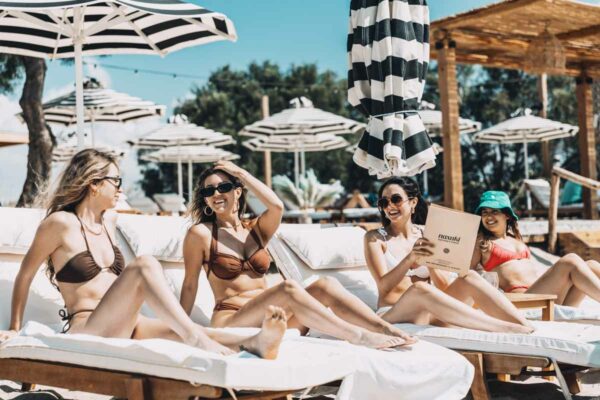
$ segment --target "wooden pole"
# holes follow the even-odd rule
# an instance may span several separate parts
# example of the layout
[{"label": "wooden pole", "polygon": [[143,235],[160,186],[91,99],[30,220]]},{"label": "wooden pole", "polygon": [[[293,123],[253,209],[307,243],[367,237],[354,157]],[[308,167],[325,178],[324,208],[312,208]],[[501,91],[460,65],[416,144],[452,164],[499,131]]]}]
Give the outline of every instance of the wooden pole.
[{"label": "wooden pole", "polygon": [[548,227],[549,230],[548,235],[548,251],[553,254],[555,254],[557,249],[556,247],[557,241],[557,228],[558,206],[559,195],[560,175],[552,173],[551,178],[551,186],[548,222],[549,226]]},{"label": "wooden pole", "polygon": [[[271,155],[271,151],[264,151],[264,176],[265,184],[270,188],[272,188],[272,172]],[[270,116],[269,103],[269,99],[268,95],[263,95],[261,101],[261,108],[262,118],[264,119]]]},{"label": "wooden pole", "polygon": [[438,50],[438,65],[439,85],[442,114],[442,123],[444,156],[444,202],[447,207],[459,210],[464,210],[462,160],[459,136],[459,120],[458,89],[456,75],[456,43],[447,36],[435,43]]},{"label": "wooden pole", "polygon": [[[593,180],[597,180],[596,160],[596,146],[595,133],[593,123],[593,109],[592,88],[593,80],[582,70],[582,74],[576,79],[577,85],[578,118],[579,122],[579,146],[581,169],[581,175]],[[588,188],[583,188],[584,217],[590,219],[598,219],[597,200],[596,191]]]},{"label": "wooden pole", "polygon": [[[540,114],[541,118],[547,118],[548,101],[548,97],[547,74],[544,74],[539,75],[537,83],[538,92],[539,100],[542,106]],[[543,174],[544,177],[549,178],[551,174],[552,164],[552,156],[551,145],[550,141],[545,141],[541,143]]]}]

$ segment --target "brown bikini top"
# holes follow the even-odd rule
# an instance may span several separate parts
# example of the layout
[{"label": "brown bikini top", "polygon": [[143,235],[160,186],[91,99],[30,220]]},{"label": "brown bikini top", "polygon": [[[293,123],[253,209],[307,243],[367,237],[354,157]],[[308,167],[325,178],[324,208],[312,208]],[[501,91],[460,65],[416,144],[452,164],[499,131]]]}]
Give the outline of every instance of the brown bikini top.
[{"label": "brown bikini top", "polygon": [[83,225],[80,219],[76,216],[81,226],[81,231],[85,241],[86,246],[86,250],[75,255],[67,261],[61,270],[56,273],[56,280],[60,282],[73,283],[81,283],[86,282],[94,278],[103,270],[108,270],[119,276],[122,271],[125,264],[123,256],[118,247],[114,245],[104,225],[102,226],[108,237],[114,252],[114,262],[108,267],[102,268],[96,263],[90,250],[89,246]]},{"label": "brown bikini top", "polygon": [[221,253],[217,252],[218,240],[218,226],[213,222],[210,255],[208,265],[208,276],[211,271],[219,278],[225,280],[232,280],[236,278],[244,271],[251,271],[259,275],[263,275],[268,271],[270,264],[270,257],[267,251],[263,246],[254,228],[250,228],[250,234],[259,247],[251,256],[245,259],[241,259],[233,255]]}]

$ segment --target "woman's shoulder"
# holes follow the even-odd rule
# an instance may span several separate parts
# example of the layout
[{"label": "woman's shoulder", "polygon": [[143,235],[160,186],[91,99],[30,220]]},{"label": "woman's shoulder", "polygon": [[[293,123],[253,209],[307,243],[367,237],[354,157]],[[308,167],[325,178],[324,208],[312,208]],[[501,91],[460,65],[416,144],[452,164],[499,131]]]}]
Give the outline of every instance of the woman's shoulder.
[{"label": "woman's shoulder", "polygon": [[387,233],[383,227],[379,227],[379,228],[372,229],[366,232],[365,235],[365,240],[368,241],[385,241],[385,236],[386,238]]},{"label": "woman's shoulder", "polygon": [[47,216],[40,224],[40,227],[47,228],[67,228],[79,223],[78,222],[76,217],[73,213],[65,211],[56,211]]},{"label": "woman's shoulder", "polygon": [[212,222],[202,222],[198,223],[192,225],[188,230],[187,236],[199,240],[203,240],[210,239],[212,235]]}]

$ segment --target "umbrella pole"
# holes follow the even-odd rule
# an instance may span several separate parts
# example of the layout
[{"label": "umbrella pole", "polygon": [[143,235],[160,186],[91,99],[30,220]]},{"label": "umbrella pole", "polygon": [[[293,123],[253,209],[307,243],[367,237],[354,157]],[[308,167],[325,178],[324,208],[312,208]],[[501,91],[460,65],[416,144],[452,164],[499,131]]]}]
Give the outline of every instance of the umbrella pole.
[{"label": "umbrella pole", "polygon": [[192,161],[188,161],[188,203],[191,203],[192,199],[193,183],[193,172]]},{"label": "umbrella pole", "polygon": [[75,34],[73,38],[74,45],[76,89],[76,115],[78,144],[78,148],[81,149],[85,147],[84,128],[84,116],[83,93],[83,77],[82,54],[82,40],[81,35],[83,28],[83,23],[81,13],[82,12],[80,7],[76,7],[74,10]]},{"label": "umbrella pole", "polygon": [[428,171],[426,168],[423,172],[423,192],[425,199],[427,199],[429,198],[428,179]]},{"label": "umbrella pole", "polygon": [[294,182],[297,189],[299,186],[299,180],[298,161],[298,155],[299,157],[298,151],[294,151]]},{"label": "umbrella pole", "polygon": [[92,112],[90,120],[91,137],[92,141],[92,147],[95,148],[95,140],[94,123],[94,116]]},{"label": "umbrella pole", "polygon": [[306,174],[306,166],[305,153],[306,152],[302,151],[300,153],[300,172],[301,176],[305,176]]},{"label": "umbrella pole", "polygon": [[[529,175],[528,154],[528,146],[527,141],[524,141],[524,153],[525,173],[525,178],[529,180]],[[527,209],[529,212],[532,208],[532,204],[531,195],[528,189],[526,192]]]},{"label": "umbrella pole", "polygon": [[178,144],[177,170],[178,178],[178,193],[181,198],[183,198],[183,184],[182,167],[182,163],[180,153],[180,148]]}]

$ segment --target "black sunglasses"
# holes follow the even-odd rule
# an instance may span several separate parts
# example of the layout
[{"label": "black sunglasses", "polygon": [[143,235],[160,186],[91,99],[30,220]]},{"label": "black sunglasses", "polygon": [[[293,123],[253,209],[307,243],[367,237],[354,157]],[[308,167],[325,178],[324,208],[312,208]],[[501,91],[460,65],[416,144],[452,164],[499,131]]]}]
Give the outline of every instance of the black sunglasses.
[{"label": "black sunglasses", "polygon": [[220,193],[227,193],[234,189],[235,188],[239,186],[231,182],[222,182],[215,187],[215,186],[210,186],[202,188],[201,188],[199,192],[201,196],[206,198],[214,195],[217,190]]},{"label": "black sunglasses", "polygon": [[409,198],[404,199],[400,194],[393,194],[390,198],[384,197],[380,198],[377,203],[378,208],[383,209],[384,209],[389,206],[390,202],[394,204],[395,205],[399,205],[411,199]]},{"label": "black sunglasses", "polygon": [[122,178],[118,176],[107,176],[100,179],[98,180],[100,181],[107,180],[114,186],[118,189],[120,189],[122,185]]}]

